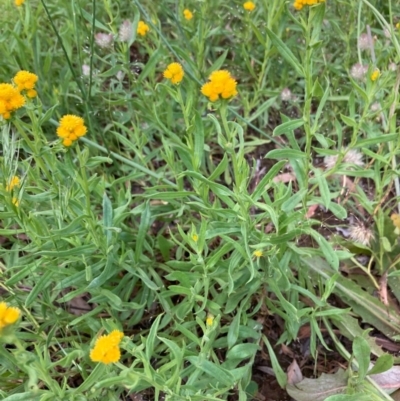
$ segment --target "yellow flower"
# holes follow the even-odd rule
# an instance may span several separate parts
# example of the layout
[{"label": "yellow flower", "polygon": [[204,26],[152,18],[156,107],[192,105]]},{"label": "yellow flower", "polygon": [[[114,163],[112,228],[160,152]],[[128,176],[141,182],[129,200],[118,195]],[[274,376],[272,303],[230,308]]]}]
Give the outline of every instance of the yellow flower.
[{"label": "yellow flower", "polygon": [[263,252],[261,250],[257,250],[253,252],[253,255],[258,258],[262,257],[263,256]]},{"label": "yellow flower", "polygon": [[97,339],[94,347],[90,353],[90,359],[94,362],[100,362],[106,364],[114,363],[119,361],[120,357],[120,352],[119,345],[121,341],[124,336],[123,332],[116,330],[107,335],[104,335]]},{"label": "yellow flower", "polygon": [[191,20],[193,18],[193,14],[190,10],[186,9],[183,12],[184,18],[187,20]]},{"label": "yellow flower", "polygon": [[16,6],[20,6],[26,1],[24,0],[15,0],[15,4]]},{"label": "yellow flower", "polygon": [[375,69],[371,74],[370,77],[371,81],[375,81],[379,78],[380,74],[380,73],[379,69]]},{"label": "yellow flower", "polygon": [[232,97],[237,95],[236,87],[237,83],[231,76],[227,70],[217,70],[212,73],[209,77],[209,82],[203,85],[201,89],[201,93],[207,97],[208,97],[211,102],[218,100],[220,96],[224,99],[228,99]]},{"label": "yellow flower", "polygon": [[305,6],[307,5],[310,6],[318,4],[325,2],[325,0],[295,0],[293,5],[296,10],[300,10]]},{"label": "yellow flower", "polygon": [[169,64],[163,74],[164,78],[171,80],[172,84],[177,84],[181,82],[183,78],[184,74],[184,71],[180,63],[175,62],[170,64]]},{"label": "yellow flower", "polygon": [[256,6],[252,1],[246,1],[243,5],[243,6],[245,10],[250,12],[254,10]]},{"label": "yellow flower", "polygon": [[198,236],[195,232],[191,237],[194,242],[197,242],[199,237]]},{"label": "yellow flower", "polygon": [[207,327],[211,327],[213,324],[214,320],[214,316],[212,314],[208,314],[206,320],[206,325]]},{"label": "yellow flower", "polygon": [[86,135],[87,129],[82,118],[75,115],[64,115],[60,120],[60,125],[57,129],[57,135],[63,139],[63,145],[68,147],[69,146],[80,137]]},{"label": "yellow flower", "polygon": [[8,119],[11,117],[11,113],[21,107],[25,104],[25,99],[20,93],[13,85],[5,83],[0,83],[0,114],[4,119]]},{"label": "yellow flower", "polygon": [[27,96],[31,98],[36,97],[37,93],[35,89],[35,85],[38,80],[38,76],[35,74],[27,71],[21,70],[23,71],[20,71],[15,75],[13,79],[15,84],[17,85],[17,89],[20,91],[26,90],[27,92]]},{"label": "yellow flower", "polygon": [[20,315],[20,311],[18,308],[9,306],[4,302],[0,302],[0,331],[5,327],[14,324],[18,319]]},{"label": "yellow flower", "polygon": [[399,229],[400,229],[400,215],[395,213],[391,215],[391,220],[392,220],[395,227]]},{"label": "yellow flower", "polygon": [[14,176],[10,179],[9,183],[6,186],[6,191],[10,192],[12,191],[14,187],[19,187],[20,185],[20,180],[18,176]]},{"label": "yellow flower", "polygon": [[143,21],[139,21],[137,29],[137,34],[142,35],[140,36],[145,36],[146,34],[149,30],[149,26]]}]

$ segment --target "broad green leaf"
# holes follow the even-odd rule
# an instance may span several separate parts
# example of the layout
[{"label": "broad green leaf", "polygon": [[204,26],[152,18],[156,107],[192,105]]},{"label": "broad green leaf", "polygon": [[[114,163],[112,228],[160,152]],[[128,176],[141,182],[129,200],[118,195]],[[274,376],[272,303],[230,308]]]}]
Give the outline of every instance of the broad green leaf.
[{"label": "broad green leaf", "polygon": [[259,349],[259,346],[256,344],[247,343],[245,344],[238,344],[229,350],[226,356],[227,359],[239,359],[243,361],[244,360],[249,358],[253,358],[256,353]]},{"label": "broad green leaf", "polygon": [[388,354],[384,354],[379,357],[374,364],[373,368],[370,369],[367,373],[367,375],[373,375],[382,373],[387,371],[392,368],[394,363],[394,359],[392,355]]},{"label": "broad green leaf", "polygon": [[353,354],[357,362],[358,366],[358,370],[359,380],[363,380],[367,373],[370,362],[370,349],[369,345],[367,341],[364,337],[356,337],[353,342],[352,346]]},{"label": "broad green leaf", "polygon": [[230,372],[217,365],[210,361],[206,360],[199,356],[190,356],[185,358],[195,367],[199,369],[205,373],[216,379],[217,381],[226,386],[232,386],[234,383],[234,378]]},{"label": "broad green leaf", "polygon": [[[350,279],[342,276],[338,276],[335,285],[334,292],[340,296],[342,300],[352,307],[354,313],[358,314],[362,318],[364,322],[369,323],[390,338],[400,334],[400,318],[396,310],[389,306],[384,305],[375,297],[371,295]],[[327,265],[326,261],[317,257],[312,258],[302,258],[303,262],[316,273],[326,279],[331,278],[336,272]]]},{"label": "broad green leaf", "polygon": [[229,327],[227,338],[228,346],[229,349],[233,347],[236,343],[239,335],[239,331],[241,314],[241,310],[239,309],[230,324]]}]

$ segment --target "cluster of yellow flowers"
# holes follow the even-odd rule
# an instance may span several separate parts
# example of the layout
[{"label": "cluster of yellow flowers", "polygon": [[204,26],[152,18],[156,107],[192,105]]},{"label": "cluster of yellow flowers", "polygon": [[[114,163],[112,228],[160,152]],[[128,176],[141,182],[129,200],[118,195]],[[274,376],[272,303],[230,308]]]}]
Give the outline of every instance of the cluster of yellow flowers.
[{"label": "cluster of yellow flowers", "polygon": [[18,319],[20,315],[20,311],[18,308],[9,306],[4,302],[0,302],[0,331],[7,326],[14,324]]},{"label": "cluster of yellow flowers", "polygon": [[25,105],[26,99],[20,92],[26,91],[26,95],[31,98],[36,96],[37,92],[34,88],[38,78],[36,75],[27,71],[20,71],[13,77],[14,84],[0,83],[0,114],[4,119],[8,119],[11,117],[11,113]]},{"label": "cluster of yellow flowers", "polygon": [[220,96],[223,99],[228,99],[238,94],[236,88],[237,82],[235,81],[227,70],[217,70],[212,73],[209,77],[209,81],[202,86],[201,91],[202,94],[209,98],[210,101],[213,102],[219,99]]},{"label": "cluster of yellow flowers", "polygon": [[83,136],[87,133],[87,129],[82,118],[75,115],[64,115],[60,120],[60,125],[57,129],[57,135],[63,139],[63,145],[67,147],[71,146],[78,138]]},{"label": "cluster of yellow flowers", "polygon": [[[204,96],[208,97],[211,102],[214,102],[221,98],[224,99],[228,99],[237,95],[237,91],[236,89],[237,83],[227,70],[216,70],[209,77],[209,81],[202,86],[201,92]],[[177,84],[181,82],[184,76],[184,71],[182,65],[179,63],[175,62],[168,65],[163,74],[164,78],[170,80],[173,84]]]},{"label": "cluster of yellow flowers", "polygon": [[26,90],[26,94],[29,98],[33,98],[37,96],[37,93],[35,89],[35,85],[38,79],[38,75],[22,70],[17,73],[13,79],[14,83],[17,85],[17,89],[21,92]]},{"label": "cluster of yellow flowers", "polygon": [[19,7],[20,6],[26,1],[24,0],[15,0],[15,5]]},{"label": "cluster of yellow flowers", "polygon": [[314,5],[325,2],[325,0],[295,0],[293,5],[296,10],[301,10],[303,7],[308,5],[309,6]]},{"label": "cluster of yellow flowers", "polygon": [[100,362],[106,364],[114,363],[119,361],[121,355],[119,345],[121,341],[124,336],[123,332],[116,330],[107,335],[104,335],[97,339],[94,347],[90,353],[90,357],[93,362]]},{"label": "cluster of yellow flowers", "polygon": [[176,62],[169,64],[163,74],[164,78],[169,79],[173,84],[177,84],[181,82],[183,78],[184,74],[184,71],[182,65]]},{"label": "cluster of yellow flowers", "polygon": [[146,34],[149,30],[149,26],[143,21],[139,21],[137,29],[137,34],[142,35],[140,36],[145,36]]},{"label": "cluster of yellow flowers", "polygon": [[191,20],[193,18],[193,14],[190,10],[186,9],[183,12],[184,18],[187,20]]}]

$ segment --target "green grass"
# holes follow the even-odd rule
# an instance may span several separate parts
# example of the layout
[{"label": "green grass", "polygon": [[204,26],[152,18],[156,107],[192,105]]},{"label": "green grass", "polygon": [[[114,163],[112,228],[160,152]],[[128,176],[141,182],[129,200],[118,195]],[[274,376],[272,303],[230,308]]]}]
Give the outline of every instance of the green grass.
[{"label": "green grass", "polygon": [[[0,120],[2,150],[0,176],[0,299],[21,310],[21,320],[0,332],[0,398],[6,400],[129,400],[129,394],[139,393],[151,400],[253,400],[258,392],[252,369],[265,354],[280,386],[297,398],[286,378],[287,360],[280,355],[281,344],[293,347],[302,327],[309,327],[310,353],[317,365],[329,347],[349,363],[347,393],[378,400],[393,399],[367,379],[368,362],[379,357],[384,370],[399,361],[374,343],[373,334],[381,333],[394,342],[400,338],[399,236],[389,216],[399,212],[399,167],[400,136],[397,125],[400,49],[400,6],[396,1],[335,0],[296,12],[290,1],[257,0],[254,12],[244,12],[241,1],[213,1],[27,0],[21,8],[6,0],[0,17],[1,83],[9,83],[20,69],[38,74],[37,96],[7,120]],[[211,104],[199,91],[211,72],[226,68],[237,81],[238,96]],[[91,362],[89,355],[97,337],[117,329],[124,332],[119,363],[107,365]],[[89,133],[69,148],[64,147],[56,134],[59,119],[67,113],[83,117]],[[182,82],[173,86],[162,74],[171,62],[180,62],[186,72]],[[374,51],[358,49],[357,39],[371,27]],[[124,19],[134,24],[130,43],[119,41],[118,33]],[[110,48],[99,48],[94,37],[99,31],[116,37]],[[364,79],[356,79],[351,72],[356,62],[367,66]],[[145,36],[135,35],[139,19],[151,27]],[[7,184],[14,175],[21,178],[21,186],[7,192]],[[266,321],[279,322],[280,330],[273,335]],[[195,14],[191,21],[182,18],[185,7]],[[377,67],[381,74],[376,81],[369,78]],[[391,302],[385,303],[385,289]]]}]

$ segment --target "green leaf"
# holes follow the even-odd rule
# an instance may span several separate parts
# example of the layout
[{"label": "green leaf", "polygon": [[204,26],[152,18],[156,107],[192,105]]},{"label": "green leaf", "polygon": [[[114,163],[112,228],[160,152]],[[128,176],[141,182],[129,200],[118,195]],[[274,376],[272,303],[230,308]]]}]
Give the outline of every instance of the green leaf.
[{"label": "green leaf", "polygon": [[149,59],[146,63],[138,78],[137,83],[142,83],[147,77],[150,73],[154,73],[155,69],[156,71],[156,66],[159,61],[164,54],[164,50],[160,47],[159,49],[153,52]]},{"label": "green leaf", "polygon": [[273,179],[280,171],[286,163],[287,162],[283,160],[274,164],[268,171],[260,181],[254,191],[251,195],[251,197],[253,201],[257,201],[260,197],[266,190],[267,189],[267,185],[272,183]]},{"label": "green leaf", "polygon": [[28,309],[38,298],[40,293],[42,293],[44,289],[52,284],[52,280],[51,279],[54,273],[54,271],[50,270],[48,270],[40,277],[33,288],[29,293],[27,297],[25,303],[25,305]]},{"label": "green leaf", "polygon": [[89,390],[105,376],[107,375],[107,366],[101,363],[98,363],[92,371],[91,373],[84,381],[76,390],[78,394]]},{"label": "green leaf", "polygon": [[108,157],[99,156],[90,157],[86,164],[85,167],[90,168],[96,167],[99,165],[104,163],[111,164],[113,163],[113,159],[112,159]]},{"label": "green leaf", "polygon": [[315,175],[315,178],[318,184],[322,201],[325,208],[329,209],[331,201],[331,194],[327,181],[325,177],[319,169],[315,169],[314,171]]},{"label": "green leaf", "polygon": [[293,195],[282,204],[281,209],[286,213],[293,211],[296,206],[299,205],[305,196],[307,192],[307,190],[305,189],[301,189]]},{"label": "green leaf", "polygon": [[108,228],[112,227],[113,219],[113,211],[112,204],[106,193],[107,192],[104,192],[103,197],[103,218],[104,232],[106,237],[107,245],[108,246],[109,246],[112,238],[112,231]]},{"label": "green leaf", "polygon": [[193,192],[185,191],[167,191],[165,192],[160,192],[149,194],[144,195],[140,195],[140,197],[144,197],[146,199],[153,199],[169,201],[188,197],[191,195],[197,195]]},{"label": "green leaf", "polygon": [[376,137],[364,139],[359,140],[355,145],[354,148],[368,147],[372,145],[375,145],[383,143],[395,141],[398,139],[399,135],[398,133],[386,134],[379,133]]},{"label": "green leaf", "polygon": [[291,51],[278,36],[269,29],[265,28],[273,44],[284,59],[294,68],[296,72],[300,77],[304,77],[305,73],[303,68],[300,63]]},{"label": "green leaf", "polygon": [[[109,253],[107,256],[105,265],[103,270],[99,276],[95,278],[89,283],[88,288],[88,289],[92,289],[100,287],[102,285],[117,272],[114,265],[114,258],[112,253]],[[88,280],[90,279],[89,277]]]},{"label": "green leaf", "polygon": [[392,367],[394,363],[394,359],[392,355],[388,354],[384,354],[379,357],[376,361],[373,367],[367,373],[367,375],[371,375],[378,374],[385,372],[392,368]]},{"label": "green leaf", "polygon": [[[364,322],[372,325],[388,337],[391,338],[400,333],[400,319],[396,310],[389,306],[385,305],[376,298],[361,288],[353,281],[343,276],[338,276],[335,285],[334,292],[340,296],[342,300],[352,307],[354,313],[358,314]],[[317,274],[326,279],[330,278],[337,272],[330,268],[322,258],[314,257],[316,258],[304,258],[303,262]]]},{"label": "green leaf", "polygon": [[343,220],[347,218],[347,210],[342,206],[334,202],[330,202],[328,209],[335,215],[338,219]]},{"label": "green leaf", "polygon": [[354,339],[352,347],[353,353],[358,365],[358,372],[360,381],[364,379],[367,373],[369,367],[370,361],[370,348],[368,343],[366,339],[359,336]]},{"label": "green leaf", "polygon": [[213,72],[220,69],[225,61],[226,58],[229,51],[229,49],[226,49],[218,58],[213,64],[206,72],[206,75],[207,77]]},{"label": "green leaf", "polygon": [[194,121],[194,133],[193,131],[194,139],[194,146],[193,165],[194,169],[199,170],[203,159],[204,149],[204,131],[203,120],[201,117],[200,113],[196,110]]},{"label": "green leaf", "polygon": [[230,372],[215,364],[207,360],[203,359],[203,357],[197,356],[190,356],[186,358],[192,365],[209,375],[222,384],[226,386],[232,386],[234,383],[234,378]]},{"label": "green leaf", "polygon": [[236,343],[239,335],[240,320],[241,314],[239,309],[229,326],[228,333],[227,337],[228,347],[229,348],[233,347]]},{"label": "green leaf", "polygon": [[227,360],[228,359],[239,359],[243,361],[244,360],[249,358],[253,358],[256,353],[259,349],[259,346],[256,344],[247,343],[245,344],[238,344],[231,348],[226,355]]},{"label": "green leaf", "polygon": [[355,120],[349,117],[342,114],[340,114],[340,116],[343,122],[347,125],[354,128],[355,126],[356,128],[357,124]]},{"label": "green leaf", "polygon": [[313,237],[320,247],[321,250],[328,263],[337,271],[338,271],[339,267],[339,259],[337,254],[334,250],[332,245],[319,233],[313,229],[309,230],[309,232],[312,237]]},{"label": "green leaf", "polygon": [[270,355],[271,364],[277,380],[281,388],[285,388],[287,383],[287,378],[286,374],[281,367],[277,359],[274,351],[268,339],[264,334],[262,338],[264,342],[268,349],[269,357]]},{"label": "green leaf", "polygon": [[35,392],[27,392],[16,394],[11,395],[3,399],[3,401],[40,401],[44,395],[48,394],[48,391],[40,391],[38,394],[35,390]]},{"label": "green leaf", "polygon": [[149,361],[152,359],[154,351],[155,341],[157,336],[158,328],[160,323],[161,317],[162,319],[163,314],[159,314],[153,323],[148,334],[147,334],[145,350],[147,360]]},{"label": "green leaf", "polygon": [[141,256],[143,252],[143,247],[145,239],[145,237],[148,231],[150,224],[151,214],[149,202],[147,201],[145,205],[145,207],[141,216],[141,219],[137,236],[136,241],[136,243],[134,259],[136,263],[139,263]]},{"label": "green leaf", "polygon": [[277,126],[273,131],[273,136],[278,136],[284,134],[288,131],[292,131],[304,125],[304,119],[297,119],[295,120],[291,120],[287,121],[282,124]]},{"label": "green leaf", "polygon": [[291,149],[274,149],[267,153],[268,154],[264,157],[266,158],[275,159],[283,159],[281,158],[290,159],[292,158],[297,159],[306,158],[306,154],[303,152],[299,150]]}]

